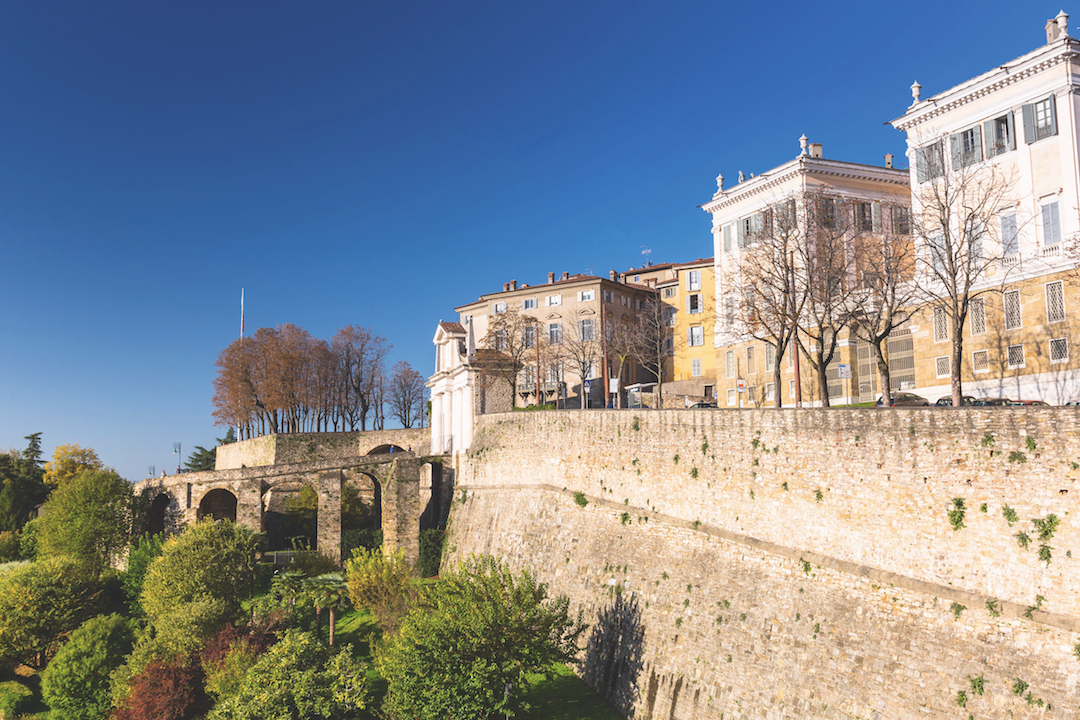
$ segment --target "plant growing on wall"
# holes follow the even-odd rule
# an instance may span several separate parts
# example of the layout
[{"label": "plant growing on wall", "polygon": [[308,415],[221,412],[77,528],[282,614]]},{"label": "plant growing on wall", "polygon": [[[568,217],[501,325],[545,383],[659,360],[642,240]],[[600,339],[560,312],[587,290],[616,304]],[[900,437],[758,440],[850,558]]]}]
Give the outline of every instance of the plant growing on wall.
[{"label": "plant growing on wall", "polygon": [[1002,513],[1007,522],[1010,527],[1019,520],[1018,514],[1013,508],[1006,504],[1002,507]]},{"label": "plant growing on wall", "polygon": [[952,508],[948,512],[949,521],[955,532],[964,527],[965,512],[965,502],[963,498],[959,497],[952,499]]},{"label": "plant growing on wall", "polygon": [[584,508],[590,503],[582,491],[575,491],[573,494],[573,498],[575,503]]}]

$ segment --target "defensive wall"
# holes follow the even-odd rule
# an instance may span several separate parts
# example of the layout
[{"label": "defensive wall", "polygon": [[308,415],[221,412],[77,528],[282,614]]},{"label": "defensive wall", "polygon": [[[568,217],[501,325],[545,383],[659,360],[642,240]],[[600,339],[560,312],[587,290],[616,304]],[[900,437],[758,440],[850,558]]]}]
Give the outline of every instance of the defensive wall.
[{"label": "defensive wall", "polygon": [[581,672],[590,684],[631,717],[670,720],[778,718],[1062,718],[1080,718],[1080,446],[1080,414],[1074,408],[965,408],[945,409],[662,410],[518,413],[479,417],[471,450],[459,458],[447,545],[450,563],[474,552],[500,555],[516,567],[530,567],[558,593],[566,593],[592,624]]},{"label": "defensive wall", "polygon": [[216,447],[216,470],[221,470],[307,462],[338,458],[345,459],[384,451],[390,448],[426,453],[430,443],[430,428],[417,429],[400,429],[330,433],[303,433],[266,435]]}]

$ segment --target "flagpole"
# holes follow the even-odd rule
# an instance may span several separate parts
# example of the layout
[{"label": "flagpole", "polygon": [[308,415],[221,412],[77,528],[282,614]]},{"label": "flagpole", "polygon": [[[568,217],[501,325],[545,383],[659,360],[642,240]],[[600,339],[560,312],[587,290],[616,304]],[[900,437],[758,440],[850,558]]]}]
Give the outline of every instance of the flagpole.
[{"label": "flagpole", "polygon": [[244,290],[242,287],[241,294],[241,312],[240,335],[241,340],[244,336],[245,329],[244,308]]}]

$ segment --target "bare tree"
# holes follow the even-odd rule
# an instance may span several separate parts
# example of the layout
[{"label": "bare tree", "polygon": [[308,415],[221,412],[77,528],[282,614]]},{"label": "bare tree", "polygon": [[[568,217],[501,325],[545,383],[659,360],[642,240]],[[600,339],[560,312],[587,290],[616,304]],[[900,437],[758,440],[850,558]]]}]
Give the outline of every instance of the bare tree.
[{"label": "bare tree", "polygon": [[557,346],[560,357],[581,380],[580,409],[586,409],[585,381],[592,376],[599,366],[601,355],[601,346],[597,318],[595,316],[580,317],[568,328],[564,329],[561,345]]},{"label": "bare tree", "polygon": [[951,167],[945,166],[943,148],[949,147],[950,138],[945,138],[919,152],[921,183],[917,190],[914,230],[918,248],[917,280],[920,298],[932,313],[934,340],[951,339],[950,374],[953,406],[958,408],[962,403],[963,328],[972,300],[979,296],[999,289],[989,282],[989,274],[1001,269],[1000,283],[1004,282],[1007,273],[1001,263],[1003,244],[998,232],[997,214],[1007,203],[1013,183],[995,164],[976,165],[975,149],[965,155],[959,147],[953,147]]},{"label": "bare tree", "polygon": [[415,423],[422,422],[423,405],[425,398],[425,379],[406,362],[400,361],[394,365],[393,371],[389,383],[389,397],[388,402],[392,416],[399,421],[404,428],[412,428]]},{"label": "bare tree", "polygon": [[[616,393],[616,407],[621,407],[621,389],[624,385],[623,377],[628,365],[633,357],[635,348],[633,323],[632,318],[616,319],[610,312],[605,319],[605,325],[602,340],[605,358],[615,358],[617,362],[617,368],[612,376],[618,380],[620,391]],[[605,387],[605,398],[608,390]]]},{"label": "bare tree", "polygon": [[761,340],[773,347],[775,361],[773,365],[774,399],[776,408],[782,405],[780,359],[787,350],[797,332],[796,318],[802,313],[807,297],[806,284],[796,284],[796,254],[805,241],[804,228],[800,225],[796,200],[789,199],[776,204],[753,220],[754,227],[740,231],[737,265],[726,274],[724,285],[726,289],[723,300],[723,324],[735,333]]},{"label": "bare tree", "polygon": [[501,361],[492,364],[488,371],[492,377],[506,381],[510,386],[512,402],[516,403],[518,392],[519,375],[532,357],[544,343],[542,324],[534,317],[523,314],[515,307],[508,307],[505,312],[494,314],[489,317],[487,333],[481,341],[481,347],[499,353]]},{"label": "bare tree", "polygon": [[385,360],[392,347],[385,339],[366,328],[350,325],[338,331],[332,341],[332,345],[338,357],[345,388],[345,417],[351,430],[355,430],[358,421],[361,430],[367,430],[367,417],[378,410],[380,382],[385,378]]},{"label": "bare tree", "polygon": [[880,205],[880,232],[857,238],[854,247],[854,260],[857,283],[855,291],[848,295],[849,326],[856,337],[870,346],[878,373],[882,397],[887,406],[892,395],[889,360],[884,350],[888,337],[899,327],[908,321],[917,310],[917,285],[913,282],[915,271],[915,249],[911,233],[910,210],[902,205]]},{"label": "bare tree", "polygon": [[656,381],[656,409],[662,409],[662,391],[663,369],[667,357],[674,344],[674,333],[672,308],[661,301],[658,296],[654,295],[646,300],[643,307],[639,310],[633,323],[628,326],[631,352],[642,366]]}]

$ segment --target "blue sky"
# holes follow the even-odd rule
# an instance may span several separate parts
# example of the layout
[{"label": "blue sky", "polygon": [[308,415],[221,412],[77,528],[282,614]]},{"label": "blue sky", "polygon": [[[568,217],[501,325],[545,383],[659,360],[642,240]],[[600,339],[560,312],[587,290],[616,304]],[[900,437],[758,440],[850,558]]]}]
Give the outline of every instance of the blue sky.
[{"label": "blue sky", "polygon": [[549,271],[604,273],[640,265],[647,245],[653,261],[683,261],[711,255],[710,221],[697,206],[712,197],[716,174],[759,173],[795,157],[801,133],[824,145],[825,157],[878,165],[890,151],[903,166],[904,138],[883,123],[905,112],[914,79],[927,97],[1043,44],[1043,23],[1061,8],[1043,3],[978,3],[468,2],[59,2],[5,3],[0,21],[0,447],[24,447],[23,436],[41,430],[47,454],[62,442],[89,446],[131,481],[176,464],[172,443],[210,446],[226,429],[213,426],[211,399],[215,357],[238,333],[240,288],[246,288],[247,330],[291,322],[324,339],[349,323],[370,327],[394,344],[393,357],[430,374],[435,323],[455,317],[452,309],[510,281],[542,283]]}]

